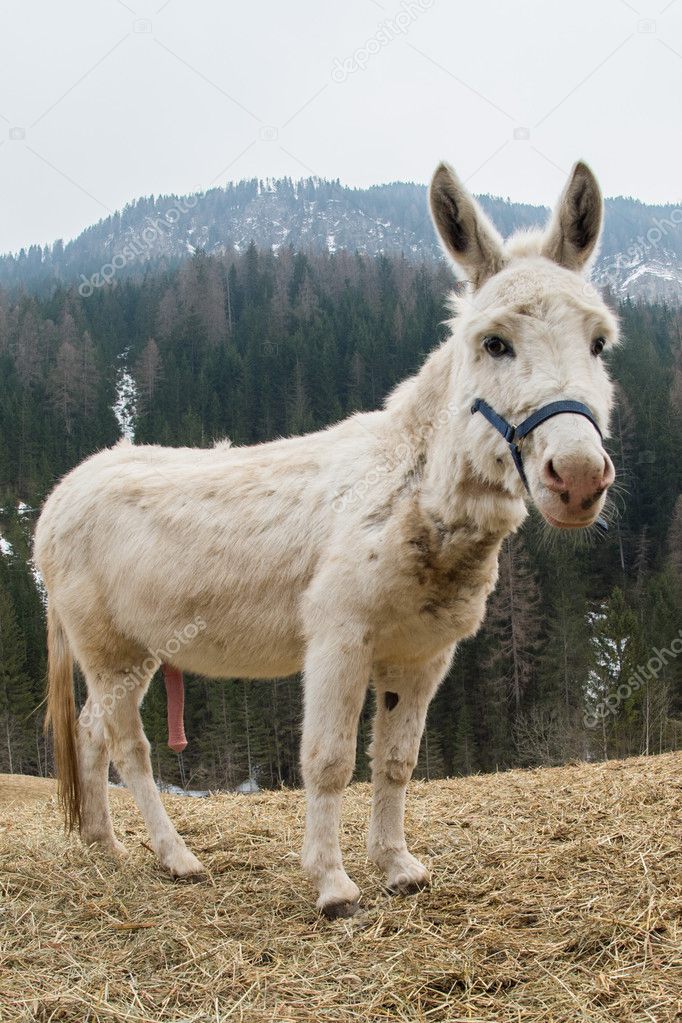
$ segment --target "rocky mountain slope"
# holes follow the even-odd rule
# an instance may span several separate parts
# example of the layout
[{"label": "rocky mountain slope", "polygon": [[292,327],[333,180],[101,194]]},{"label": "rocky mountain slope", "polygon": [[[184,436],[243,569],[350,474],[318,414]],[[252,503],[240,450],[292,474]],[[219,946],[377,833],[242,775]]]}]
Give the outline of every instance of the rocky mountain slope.
[{"label": "rocky mountain slope", "polygon": [[[138,199],[116,214],[86,229],[77,239],[0,257],[0,286],[24,285],[32,289],[51,289],[56,282],[78,282],[82,294],[150,268],[174,266],[201,248],[210,254],[244,250],[252,241],[261,248],[325,249],[332,253],[341,248],[371,254],[400,251],[413,260],[441,258],[427,210],[425,185],[398,182],[356,190],[331,180],[309,179],[295,182],[290,179],[259,181],[254,179],[190,196],[155,196]],[[595,269],[595,280],[620,298],[680,300],[682,296],[682,209],[672,205],[652,206],[620,196],[606,201],[606,224],[600,257]],[[543,224],[548,215],[547,209],[482,195],[480,201],[505,236],[518,228]]]}]

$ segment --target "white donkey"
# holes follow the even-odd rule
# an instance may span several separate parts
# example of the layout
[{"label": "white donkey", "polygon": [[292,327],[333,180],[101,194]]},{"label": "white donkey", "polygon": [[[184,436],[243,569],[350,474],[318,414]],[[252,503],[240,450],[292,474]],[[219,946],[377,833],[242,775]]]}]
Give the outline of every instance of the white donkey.
[{"label": "white donkey", "polygon": [[[478,631],[496,578],[500,545],[525,520],[527,492],[551,526],[574,529],[595,523],[615,473],[598,432],[606,432],[613,391],[599,353],[617,341],[617,321],[582,274],[598,242],[603,208],[598,184],[587,165],[576,164],[547,230],[502,240],[449,167],[438,166],[429,191],[432,216],[446,252],[471,283],[466,296],[455,299],[451,335],[375,412],[359,414],[314,434],[241,448],[222,444],[206,451],[120,444],[91,457],[65,477],[47,500],[38,524],[34,551],[48,590],[49,703],[67,825],[79,827],[84,841],[124,852],[114,834],[106,796],[111,756],[145,818],[153,848],[174,877],[193,877],[203,870],[169,820],[155,784],[138,708],[152,676],[170,647],[175,667],[213,677],[270,678],[303,671],[305,703],[301,756],[308,803],[302,864],[319,891],[318,908],[328,916],[352,914],[360,892],[344,870],[338,836],[342,794],[353,773],[359,713],[370,681],[377,691],[372,756],[374,791],[367,850],[391,889],[407,894],[428,883],[428,870],[407,851],[403,823],[406,788],[416,761],[428,705],[451,663],[456,643]],[[87,679],[87,701],[76,724],[72,678],[74,655]],[[511,426],[540,408],[513,442]]]}]

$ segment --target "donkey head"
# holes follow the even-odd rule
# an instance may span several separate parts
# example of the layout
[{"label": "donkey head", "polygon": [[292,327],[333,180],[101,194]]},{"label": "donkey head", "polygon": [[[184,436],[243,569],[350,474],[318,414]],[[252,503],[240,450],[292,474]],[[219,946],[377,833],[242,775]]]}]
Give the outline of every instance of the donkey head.
[{"label": "donkey head", "polygon": [[[617,343],[617,321],[584,274],[599,239],[603,204],[596,178],[584,163],[576,163],[546,231],[519,233],[505,243],[447,164],[438,166],[429,191],[433,219],[444,249],[470,285],[466,295],[452,299],[458,315],[453,324],[453,397],[461,408],[481,398],[487,405],[488,422],[482,415],[467,416],[460,448],[468,453],[473,471],[484,481],[501,486],[515,497],[524,494],[524,482],[544,518],[553,526],[567,528],[585,527],[596,521],[614,477],[613,464],[603,447],[600,433],[606,434],[612,401],[612,385],[602,361],[602,352]],[[517,425],[538,409],[563,399],[584,404],[587,412],[564,411],[544,420],[518,442],[519,459],[516,467],[500,434],[506,423]],[[496,412],[504,425],[490,428]]]}]

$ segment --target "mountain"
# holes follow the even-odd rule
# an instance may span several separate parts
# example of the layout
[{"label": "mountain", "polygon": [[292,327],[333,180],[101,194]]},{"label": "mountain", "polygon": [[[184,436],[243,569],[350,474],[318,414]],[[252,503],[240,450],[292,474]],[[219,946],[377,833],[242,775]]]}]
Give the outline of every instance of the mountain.
[{"label": "mountain", "polygon": [[[414,262],[442,258],[427,211],[426,187],[418,184],[397,182],[360,189],[345,187],[338,182],[312,178],[296,182],[288,178],[275,180],[247,180],[185,197],[173,195],[141,198],[84,231],[75,239],[0,257],[0,287],[26,286],[32,290],[50,291],[55,284],[77,282],[84,297],[113,279],[139,275],[150,268],[173,268],[200,248],[210,254],[244,250],[253,240],[260,249],[289,246],[298,251],[347,249],[369,254],[400,252]],[[631,198],[606,199],[605,231],[600,256],[593,273],[597,285],[609,288],[619,298],[678,301],[682,298],[682,209],[671,205],[650,206]],[[485,195],[478,198],[504,236],[519,228],[542,225],[548,217],[548,209]]]}]

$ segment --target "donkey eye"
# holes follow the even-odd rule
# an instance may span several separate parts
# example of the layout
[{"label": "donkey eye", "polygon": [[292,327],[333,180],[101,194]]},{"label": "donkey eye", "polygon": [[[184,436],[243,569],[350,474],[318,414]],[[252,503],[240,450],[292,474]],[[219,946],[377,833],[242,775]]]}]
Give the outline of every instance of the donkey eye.
[{"label": "donkey eye", "polygon": [[484,338],[483,343],[484,350],[494,358],[499,358],[506,355],[510,356],[514,356],[514,351],[510,343],[495,334]]},{"label": "donkey eye", "polygon": [[594,356],[599,356],[602,352],[604,348],[606,343],[606,339],[602,336],[595,338],[592,342],[591,347],[591,351]]}]

